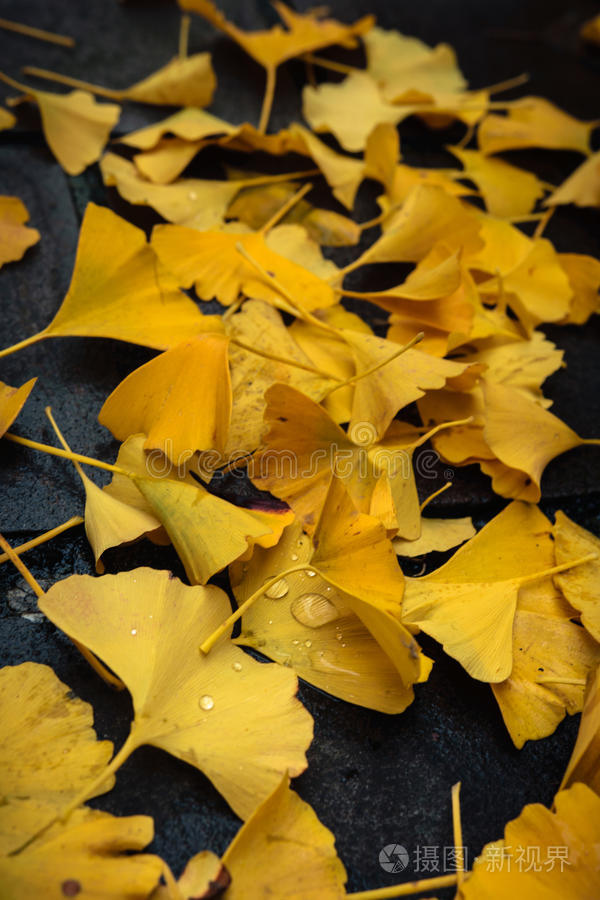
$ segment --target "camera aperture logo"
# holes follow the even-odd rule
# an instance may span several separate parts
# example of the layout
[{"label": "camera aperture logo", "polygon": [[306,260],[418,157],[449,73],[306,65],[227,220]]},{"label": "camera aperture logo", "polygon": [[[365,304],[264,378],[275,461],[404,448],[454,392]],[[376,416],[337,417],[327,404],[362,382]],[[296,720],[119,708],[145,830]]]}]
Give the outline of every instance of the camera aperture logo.
[{"label": "camera aperture logo", "polygon": [[405,870],[409,863],[409,856],[408,852],[404,846],[397,844],[389,844],[382,848],[379,854],[379,862],[382,868],[387,872],[393,874],[397,874]]}]

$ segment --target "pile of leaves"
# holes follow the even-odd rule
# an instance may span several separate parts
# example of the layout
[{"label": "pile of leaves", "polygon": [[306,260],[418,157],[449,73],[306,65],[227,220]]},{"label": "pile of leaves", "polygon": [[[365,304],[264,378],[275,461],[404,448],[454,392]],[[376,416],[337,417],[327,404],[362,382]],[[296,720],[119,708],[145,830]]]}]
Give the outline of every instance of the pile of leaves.
[{"label": "pile of leaves", "polygon": [[[247,34],[226,19],[210,0],[178,0],[183,14],[179,56],[137,84],[117,91],[29,67],[26,72],[73,86],[69,94],[40,91],[0,74],[20,95],[9,102],[37,104],[48,147],[71,176],[98,161],[104,182],[131,204],[149,206],[165,220],[150,236],[106,207],[89,204],[83,220],[71,285],[55,316],[43,331],[0,351],[0,358],[38,341],[64,336],[115,338],[155,349],[158,355],[128,375],[103,404],[98,420],[122,443],[116,461],[97,460],[72,452],[48,408],[58,445],[46,445],[10,431],[36,380],[15,388],[0,382],[0,434],[6,440],[64,458],[75,466],[85,492],[85,513],[20,547],[0,546],[38,596],[39,609],[72,640],[102,679],[132,695],[134,715],[129,736],[118,752],[95,736],[92,713],[47,666],[30,663],[0,669],[0,878],[3,896],[139,898],[343,898],[346,876],[331,834],[289,785],[306,767],[314,722],[296,697],[297,677],[351,704],[398,715],[412,703],[433,665],[417,643],[421,631],[435,639],[475,679],[488,683],[516,748],[552,734],[566,714],[583,711],[579,735],[552,810],[534,803],[506,827],[505,840],[488,845],[472,870],[418,882],[415,892],[456,884],[459,898],[594,897],[600,891],[600,597],[600,541],[559,511],[553,524],[538,508],[543,470],[558,455],[587,442],[551,412],[541,386],[562,364],[562,353],[539,329],[546,323],[583,325],[598,310],[599,260],[557,250],[543,234],[548,218],[560,204],[600,205],[600,156],[589,145],[596,122],[581,122],[543,98],[530,96],[500,104],[490,97],[514,83],[470,91],[452,49],[378,28],[370,15],[350,25],[275,3],[283,25]],[[121,764],[143,744],[153,745],[203,771],[245,824],[222,858],[199,848],[178,881],[159,857],[139,852],[153,839],[153,821],[145,816],[115,817],[84,804],[111,789]],[[207,111],[217,86],[209,52],[187,56],[189,12],[202,16],[266,69],[266,87],[259,125],[228,123]],[[477,464],[508,505],[477,534],[470,519],[435,518],[418,495],[412,456],[427,440],[452,467]],[[74,575],[42,590],[20,555],[83,520],[99,575]],[[419,168],[402,162],[398,125],[415,115],[435,131],[458,120],[466,134],[450,151],[460,168]],[[304,168],[281,175],[227,168],[223,180],[185,177],[187,165],[208,147],[307,160]],[[175,547],[190,584],[152,568],[102,575],[105,550],[142,539]],[[293,58],[307,64],[303,123],[267,132],[278,68]],[[576,150],[585,162],[556,189],[502,158],[503,151],[529,147]],[[15,262],[40,239],[20,198],[1,197],[0,264]],[[172,116],[107,144],[124,101],[175,106]],[[356,292],[344,287],[346,276],[362,266],[410,264],[406,279],[387,290]],[[530,844],[569,848],[566,868],[489,866]],[[244,506],[218,495],[213,484],[230,471],[243,472],[256,490]],[[380,216],[362,224],[351,218],[356,194],[367,178],[378,183]],[[399,560],[460,547],[445,564],[422,577],[404,576]],[[353,47],[363,42],[367,67],[353,68],[314,55],[329,46]],[[385,317],[385,337],[343,304],[346,297],[361,299]],[[343,269],[322,248],[355,247],[366,232],[373,240]],[[338,210],[311,204],[309,179],[325,179]],[[102,489],[84,472],[87,465],[113,473]],[[227,568],[235,602],[210,580]],[[455,846],[462,846],[457,789],[453,794]],[[315,67],[343,74],[342,80],[316,83]],[[11,128],[16,117],[2,108],[0,127]],[[363,891],[362,900],[395,894]]]}]

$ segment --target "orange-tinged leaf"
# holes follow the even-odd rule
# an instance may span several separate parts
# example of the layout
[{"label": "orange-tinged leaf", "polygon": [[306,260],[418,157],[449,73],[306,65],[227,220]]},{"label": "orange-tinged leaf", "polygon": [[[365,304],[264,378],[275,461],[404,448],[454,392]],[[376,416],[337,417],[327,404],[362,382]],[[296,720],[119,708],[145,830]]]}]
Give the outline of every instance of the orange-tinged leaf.
[{"label": "orange-tinged leaf", "polygon": [[144,450],[160,450],[177,465],[186,461],[198,450],[225,450],[232,403],[228,358],[229,339],[223,334],[202,334],[176,345],[130,374],[113,392],[105,402],[99,414],[99,420],[121,441],[136,433],[147,434]]},{"label": "orange-tinged leaf", "polygon": [[85,809],[73,814],[67,824],[55,826],[15,856],[0,857],[0,879],[5,900],[21,900],[25,897],[42,896],[48,900],[62,900],[66,897],[78,896],[82,900],[121,900],[126,897],[130,900],[144,900],[160,879],[163,863],[158,856],[131,852],[142,850],[154,837],[153,819],[146,816],[115,817],[103,812]]},{"label": "orange-tinged leaf", "polygon": [[[578,623],[570,621],[575,612],[555,588],[550,577],[539,582],[522,586],[519,592],[513,632],[513,667],[508,680],[491,686],[514,744],[520,749],[527,740],[537,740],[552,734],[567,712],[571,715],[582,710],[586,676],[600,661],[600,648]],[[539,564],[553,565],[553,547],[545,533],[540,539]],[[577,558],[573,553],[568,559]]]},{"label": "orange-tinged leaf", "polygon": [[[355,704],[387,713],[401,713],[413,699],[412,688],[404,683],[393,661],[405,655],[406,632],[397,620],[385,619],[389,630],[396,633],[397,653],[393,658],[384,652],[353,609],[355,601],[329,584],[319,573],[312,570],[312,574],[297,572],[281,579],[247,609],[242,618],[242,633],[235,643],[253,647],[286,667],[291,667],[300,678],[335,696]],[[311,543],[302,533],[301,524],[297,522],[287,527],[280,542],[271,550],[256,549],[249,564],[234,563],[229,569],[230,579],[236,598],[240,604],[276,574],[294,565],[309,561],[312,551]]]},{"label": "orange-tinged leaf", "polygon": [[416,579],[407,579],[403,607],[403,621],[418,626],[441,643],[448,654],[459,660],[472,677],[482,681],[501,682],[510,675],[513,665],[513,645],[512,634],[519,589],[525,579],[548,567],[539,558],[540,533],[549,535],[550,523],[537,508],[521,502],[514,502],[488,523],[476,536],[461,547],[447,563],[427,576]]},{"label": "orange-tinged leaf", "polygon": [[495,216],[508,218],[528,215],[534,207],[536,202],[544,193],[544,187],[535,174],[526,171],[501,160],[490,158],[479,151],[455,147],[447,148],[460,160],[464,169],[464,176],[475,183],[483,196],[488,212]]},{"label": "orange-tinged leaf", "polygon": [[183,286],[190,287],[193,283],[199,297],[207,301],[215,297],[222,303],[229,306],[241,294],[289,308],[289,303],[237,250],[238,243],[285,287],[303,309],[310,310],[331,305],[335,302],[335,295],[331,286],[313,273],[269,249],[262,233],[243,234],[214,231],[198,232],[183,226],[156,226],[152,238],[152,245],[159,258]]},{"label": "orange-tinged leaf", "polygon": [[557,564],[578,556],[582,557],[594,552],[598,558],[572,570],[555,576],[557,585],[567,600],[581,615],[581,622],[594,639],[600,642],[600,539],[568,518],[560,509],[556,514],[556,522],[553,530],[555,541]]},{"label": "orange-tinged leaf", "polygon": [[532,147],[555,149],[574,150],[588,156],[590,152],[590,135],[598,123],[594,121],[588,122],[579,120],[566,113],[549,101],[541,97],[529,96],[513,102],[510,106],[506,117],[491,113],[482,122],[478,130],[478,144],[481,151],[487,155],[517,149]]},{"label": "orange-tinged leaf", "polygon": [[6,263],[19,260],[22,258],[27,249],[39,241],[40,235],[38,231],[25,225],[29,218],[29,214],[25,206],[19,198],[8,196],[0,196],[0,268]]},{"label": "orange-tinged leaf", "polygon": [[567,788],[579,782],[586,784],[598,794],[600,787],[600,768],[598,764],[600,759],[600,666],[589,677],[577,738],[560,786],[561,790]]},{"label": "orange-tinged leaf", "polygon": [[551,206],[563,205],[571,203],[581,207],[600,207],[600,152],[596,152],[581,164],[551,195],[546,201],[546,205]]},{"label": "orange-tinged leaf", "polygon": [[297,775],[307,766],[304,753],[312,737],[312,719],[296,699],[297,677],[279,666],[259,664],[228,641],[222,641],[208,656],[199,655],[198,646],[230,612],[229,598],[218,587],[187,587],[167,573],[145,568],[112,576],[73,576],[53,586],[40,603],[48,618],[106,662],[123,680],[132,694],[135,714],[131,732],[119,761],[144,743],[159,747],[202,770],[241,817],[245,818],[270,794],[286,771]]},{"label": "orange-tinged leaf", "polygon": [[[284,778],[281,783],[256,811],[237,834],[223,856],[223,864],[231,875],[231,885],[227,890],[227,897],[233,900],[257,900],[270,896],[285,900],[341,900],[346,896],[344,888],[347,873],[335,850],[334,835],[319,820],[312,808],[289,789],[289,778]],[[273,846],[278,847],[278,853],[273,853]]]},{"label": "orange-tinged leaf", "polygon": [[118,121],[122,109],[116,104],[98,103],[88,91],[76,90],[66,94],[58,94],[28,89],[26,96],[34,101],[39,107],[45,137],[52,152],[63,169],[70,175],[77,175],[99,159],[112,129]]},{"label": "orange-tinged leaf", "polygon": [[30,343],[49,337],[73,336],[106,337],[140,344],[158,349],[164,349],[195,334],[210,331],[222,332],[222,324],[216,316],[202,316],[195,304],[177,289],[172,277],[161,268],[142,231],[107,209],[89,203],[81,227],[75,265],[69,290],[53,320],[43,331],[29,339]]},{"label": "orange-tinged leaf", "polygon": [[[90,705],[72,696],[68,687],[60,681],[48,666],[29,662],[16,666],[0,668],[0,789],[4,800],[0,810],[0,858],[15,850],[28,840],[97,775],[102,772],[111,756],[113,747],[111,741],[98,741],[93,728],[93,713]],[[103,793],[112,787],[113,779],[108,778],[96,793]]]},{"label": "orange-tinged leaf", "polygon": [[0,437],[9,429],[17,417],[28,398],[37,380],[35,377],[18,388],[14,388],[0,381]]},{"label": "orange-tinged leaf", "polygon": [[[600,887],[600,845],[597,838],[600,833],[600,798],[584,784],[575,784],[568,790],[560,791],[554,798],[555,813],[540,804],[532,804],[525,806],[519,817],[506,825],[504,839],[485,846],[474,866],[473,872],[460,887],[458,897],[462,900],[514,900],[522,897],[543,900],[579,900],[596,896]],[[524,851],[528,848],[538,848],[540,862],[533,856],[534,864]]]},{"label": "orange-tinged leaf", "polygon": [[319,19],[317,10],[300,15],[280,2],[275,2],[274,6],[286,26],[286,31],[279,24],[268,30],[245,32],[228,21],[211,0],[177,0],[182,9],[199,14],[237,43],[254,59],[266,69],[273,69],[285,61],[306,53],[334,44],[340,44],[351,47],[356,44],[356,35],[362,35],[372,26],[373,18],[368,16],[349,26],[340,23],[333,19]]}]

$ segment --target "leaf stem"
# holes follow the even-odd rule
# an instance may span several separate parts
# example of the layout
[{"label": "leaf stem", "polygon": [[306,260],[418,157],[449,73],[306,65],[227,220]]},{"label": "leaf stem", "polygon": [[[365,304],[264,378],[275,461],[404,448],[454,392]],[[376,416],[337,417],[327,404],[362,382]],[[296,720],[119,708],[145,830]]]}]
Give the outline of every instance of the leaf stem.
[{"label": "leaf stem", "polygon": [[436,498],[447,490],[451,488],[453,483],[452,481],[447,481],[444,485],[437,490],[432,493],[420,504],[420,512],[422,513],[425,508]]},{"label": "leaf stem", "polygon": [[77,462],[125,476],[130,477],[130,473],[118,466],[103,462],[99,460],[79,454],[65,451],[55,447],[38,442],[8,432],[3,435],[4,439],[20,445],[66,459],[72,462]]},{"label": "leaf stem", "polygon": [[[22,70],[24,74],[55,82],[78,89],[86,90],[94,94],[113,100],[122,100],[124,92],[103,87],[78,79],[33,66],[25,66]],[[28,92],[32,89],[27,88]]]},{"label": "leaf stem", "polygon": [[563,563],[538,572],[523,576],[516,579],[521,585],[557,574],[578,566],[583,565],[598,558],[597,553],[591,553],[582,557],[567,561]]},{"label": "leaf stem", "polygon": [[191,16],[188,14],[181,14],[178,47],[178,56],[180,61],[184,61],[188,56],[189,34],[191,22]]},{"label": "leaf stem", "polygon": [[264,97],[258,127],[258,131],[264,134],[267,128],[273,103],[275,91],[277,72],[277,67],[269,66],[266,70],[266,81]]},{"label": "leaf stem", "polygon": [[232,628],[236,621],[242,617],[246,610],[272,586],[284,578],[294,573],[308,570],[312,568],[309,563],[304,563],[286,570],[272,577],[246,599],[208,638],[204,640],[200,646],[200,650],[203,654],[207,654],[221,637]]},{"label": "leaf stem", "polygon": [[62,35],[10,20],[0,18],[0,28],[44,41],[68,47],[75,47],[75,40],[71,37]]},{"label": "leaf stem", "polygon": [[358,68],[318,56],[311,53],[305,53],[301,58],[306,62],[338,73],[347,75],[352,74],[358,71],[363,71]]},{"label": "leaf stem", "polygon": [[[47,542],[71,528],[83,524],[84,520],[81,516],[74,516],[62,524],[12,549],[14,553],[18,556]],[[0,554],[0,565],[12,558],[6,553]]]},{"label": "leaf stem", "polygon": [[12,562],[26,582],[31,588],[39,599],[45,597],[45,592],[27,567],[20,558],[16,552],[6,540],[2,534],[0,534],[0,546],[5,552],[6,557]]},{"label": "leaf stem", "polygon": [[455,861],[457,877],[457,885],[460,885],[464,879],[464,853],[462,829],[460,805],[460,795],[461,781],[452,786],[451,794],[452,806],[453,834],[455,857]]},{"label": "leaf stem", "polygon": [[369,376],[390,363],[420,342],[424,337],[424,332],[420,332],[406,344],[402,346],[390,356],[384,360],[372,366],[366,370],[355,374],[349,378],[332,387],[321,397],[321,401],[340,388],[350,385],[357,381]]},{"label": "leaf stem", "polygon": [[417,893],[434,890],[455,885],[458,881],[458,874],[450,874],[432,878],[415,881],[388,887],[346,894],[346,898],[353,898],[353,900],[388,900],[388,898],[394,898],[408,896]]},{"label": "leaf stem", "polygon": [[[8,347],[0,350],[0,358],[2,358],[36,343],[47,337],[46,331],[42,331]],[[2,73],[0,73],[0,80],[2,80]]]},{"label": "leaf stem", "polygon": [[261,228],[258,233],[266,234],[279,222],[283,219],[286,214],[296,205],[303,196],[311,190],[313,186],[310,182],[304,185],[287,200]]}]

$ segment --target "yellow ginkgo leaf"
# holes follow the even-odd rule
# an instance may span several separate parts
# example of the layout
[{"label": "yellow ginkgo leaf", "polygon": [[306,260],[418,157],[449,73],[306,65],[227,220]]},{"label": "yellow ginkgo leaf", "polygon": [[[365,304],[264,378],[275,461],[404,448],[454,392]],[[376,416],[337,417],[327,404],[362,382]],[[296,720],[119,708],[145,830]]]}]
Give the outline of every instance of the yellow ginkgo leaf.
[{"label": "yellow ginkgo leaf", "polygon": [[479,151],[455,147],[447,148],[460,160],[464,169],[464,176],[475,183],[483,196],[488,212],[495,216],[507,218],[525,216],[534,208],[536,202],[544,193],[544,187],[536,175],[498,159],[491,159]]},{"label": "yellow ginkgo leaf", "polygon": [[[104,572],[104,567],[101,558],[106,549],[139,540],[143,536],[148,536],[161,529],[161,524],[150,510],[143,509],[138,503],[130,504],[109,491],[105,491],[93,482],[84,472],[79,462],[74,460],[74,465],[84,487],[86,499],[85,506],[85,529],[88,540],[93,551],[98,572]],[[49,406],[46,413],[63,448],[70,453],[71,449],[62,434],[55,421]]]},{"label": "yellow ginkgo leaf", "polygon": [[581,613],[581,622],[596,641],[600,641],[600,539],[568,518],[560,509],[556,514],[556,521],[553,531],[555,542],[557,563],[561,563],[570,558],[595,553],[598,558],[569,572],[556,576],[556,583],[571,606]]},{"label": "yellow ginkgo leaf", "polygon": [[234,133],[238,131],[237,127],[225,121],[202,109],[190,106],[180,110],[168,117],[156,123],[130,133],[120,139],[120,143],[141,150],[148,150],[154,147],[167,135],[172,135],[188,142],[200,141],[204,138]]},{"label": "yellow ginkgo leaf", "polygon": [[113,576],[73,576],[54,585],[39,603],[45,613],[57,626],[89,648],[120,676],[132,694],[135,715],[128,739],[106,769],[107,775],[115,771],[136,748],[146,743],[160,748],[202,770],[240,816],[245,819],[272,791],[286,771],[295,776],[306,768],[305,751],[312,738],[312,719],[296,699],[297,677],[279,666],[259,664],[227,640],[206,656],[199,655],[198,646],[226,617],[231,608],[226,594],[216,587],[187,587],[166,572],[143,568]]},{"label": "yellow ginkgo leaf", "polygon": [[[304,200],[299,200],[281,221],[285,224],[300,224],[305,228],[310,238],[323,246],[348,246],[357,244],[360,238],[360,227],[352,219],[330,210],[316,208]],[[298,183],[287,182],[259,187],[244,187],[227,208],[227,218],[238,219],[254,230],[260,230],[298,190]]]},{"label": "yellow ginkgo leaf", "polygon": [[67,824],[55,826],[16,855],[0,857],[0,876],[3,900],[21,900],[25,897],[43,896],[49,900],[62,900],[66,897],[78,897],[82,900],[122,900],[125,896],[130,900],[145,900],[160,879],[163,863],[158,856],[136,853],[152,841],[154,835],[153,820],[146,816],[115,817],[103,812],[88,809],[75,812]]},{"label": "yellow ginkgo leaf", "polygon": [[199,484],[195,485],[186,481],[167,478],[133,477],[133,482],[148,502],[154,514],[164,527],[186,569],[186,573],[192,584],[205,584],[208,579],[235,560],[243,556],[257,543],[272,546],[292,517],[289,511],[274,511],[270,513],[238,507],[210,493]]},{"label": "yellow ginkgo leaf", "polygon": [[43,331],[1,352],[0,356],[49,337],[73,336],[106,337],[140,344],[158,349],[164,349],[195,334],[222,331],[222,324],[216,316],[202,316],[196,305],[178,289],[171,275],[162,269],[143,232],[108,209],[89,203],[81,227],[75,265],[69,290],[52,322]]},{"label": "yellow ginkgo leaf", "polygon": [[593,154],[586,160],[556,189],[546,201],[546,205],[553,206],[571,203],[581,207],[600,207],[600,151]]},{"label": "yellow ginkgo leaf", "polygon": [[108,153],[101,159],[100,168],[106,185],[116,187],[122,197],[133,204],[150,206],[168,221],[174,223],[196,228],[200,230],[213,228],[223,221],[227,208],[242,186],[235,182],[212,180],[184,179],[172,184],[153,184],[142,177],[131,162],[113,153]]},{"label": "yellow ginkgo leaf", "polygon": [[476,532],[470,517],[454,519],[433,518],[421,517],[421,533],[419,537],[412,541],[396,537],[392,542],[395,551],[399,556],[412,557],[423,555],[432,552],[443,552],[455,547],[474,536]]},{"label": "yellow ginkgo leaf", "polygon": [[[600,663],[600,648],[578,623],[570,620],[577,613],[564,599],[554,586],[551,579],[547,578],[536,583],[524,585],[519,592],[513,632],[513,668],[508,679],[491,687],[513,742],[520,749],[527,740],[537,740],[552,734],[567,713],[573,714],[581,711],[586,678],[591,670]],[[553,548],[549,532],[539,535],[539,562],[550,566],[554,563]]]},{"label": "yellow ginkgo leaf", "polygon": [[447,563],[427,576],[407,579],[403,605],[403,621],[410,625],[417,625],[441,643],[448,654],[459,660],[473,678],[492,683],[504,681],[511,673],[513,666],[513,628],[519,590],[523,584],[553,574],[553,567],[540,558],[540,534],[549,534],[549,521],[536,507],[520,502],[513,502],[483,528],[478,534],[459,549]]},{"label": "yellow ginkgo leaf", "polygon": [[584,784],[575,784],[570,789],[559,792],[554,799],[554,813],[538,803],[525,806],[519,817],[506,825],[504,839],[486,845],[475,863],[473,871],[459,888],[458,897],[462,900],[512,900],[523,897],[547,900],[580,900],[596,896],[600,887],[600,798]]},{"label": "yellow ginkgo leaf", "polygon": [[494,114],[487,115],[478,128],[478,148],[486,155],[517,149],[532,147],[555,149],[573,150],[588,156],[590,152],[590,135],[599,122],[593,121],[581,121],[569,115],[549,101],[541,97],[529,96],[512,102],[505,117]]},{"label": "yellow ginkgo leaf", "polygon": [[35,377],[18,388],[14,388],[0,381],[0,437],[9,429],[17,417],[28,398],[37,380]]},{"label": "yellow ginkgo leaf", "polygon": [[16,119],[14,115],[4,108],[0,106],[0,130],[6,130],[12,128],[16,123]]},{"label": "yellow ginkgo leaf", "polygon": [[[223,855],[223,863],[232,878],[226,895],[233,900],[255,900],[270,896],[283,900],[343,900],[345,893],[346,871],[335,850],[334,835],[319,820],[311,807],[289,788],[289,779],[285,776],[281,783],[256,811],[238,833]],[[273,854],[273,846],[278,847],[278,854]]]},{"label": "yellow ginkgo leaf", "polygon": [[548,463],[557,456],[579,446],[596,441],[582,439],[562,421],[523,393],[511,387],[483,379],[483,393],[485,405],[485,424],[483,432],[484,440],[501,464],[512,472],[499,471],[497,476],[493,478],[493,489],[504,496],[518,498],[534,502],[539,501],[541,494],[540,484],[543,472]]},{"label": "yellow ginkgo leaf", "polygon": [[[0,668],[0,790],[3,800],[0,810],[0,858],[19,848],[27,841],[104,769],[112,754],[113,746],[110,741],[98,741],[93,728],[93,713],[90,705],[74,697],[49,667],[31,662]],[[106,792],[112,787],[113,781],[110,777],[88,796]]]},{"label": "yellow ginkgo leaf", "polygon": [[80,174],[85,168],[99,159],[112,129],[119,120],[121,109],[117,104],[99,104],[87,90],[75,90],[67,94],[56,94],[32,89],[8,78],[0,73],[2,80],[24,92],[26,99],[36,103],[39,108],[45,138],[53,154],[63,169],[70,175]]},{"label": "yellow ginkgo leaf", "polygon": [[365,34],[373,24],[373,17],[367,16],[351,25],[344,25],[333,19],[321,19],[322,10],[313,10],[300,15],[281,2],[274,2],[275,7],[287,30],[278,25],[268,30],[245,32],[229,22],[211,0],[177,0],[182,9],[199,14],[241,46],[243,50],[267,71],[267,87],[258,130],[266,131],[275,87],[276,70],[281,63],[303,54],[335,44],[351,47],[356,46],[356,36]]},{"label": "yellow ginkgo leaf", "polygon": [[40,235],[38,231],[25,225],[29,218],[29,214],[24,204],[19,198],[10,196],[0,196],[0,268],[6,263],[19,260],[22,258],[27,249],[39,241]]},{"label": "yellow ginkgo leaf", "polygon": [[24,71],[28,74],[80,88],[110,99],[121,101],[126,100],[149,104],[191,107],[203,107],[210,104],[216,87],[216,80],[209,53],[200,53],[185,57],[177,56],[164,66],[128,88],[117,90],[99,86],[35,67],[25,67]]},{"label": "yellow ginkgo leaf", "polygon": [[[238,455],[254,451],[260,444],[261,435],[264,430],[265,392],[275,383],[289,384],[313,399],[319,399],[333,381],[312,371],[311,361],[321,369],[321,361],[313,359],[295,339],[295,334],[286,328],[278,311],[270,304],[257,300],[250,300],[245,303],[240,311],[227,320],[227,332],[232,339],[230,357],[233,404],[228,443],[224,455],[228,461]],[[296,365],[287,365],[283,360],[288,360]],[[329,371],[325,365],[324,372]]]},{"label": "yellow ginkgo leaf", "polygon": [[600,310],[600,296],[598,292],[600,287],[600,261],[590,256],[578,254],[564,254],[559,254],[559,261],[568,278],[573,294],[570,301],[570,308],[566,317],[562,320],[560,324],[584,324],[592,315]]},{"label": "yellow ginkgo leaf", "polygon": [[99,420],[121,441],[140,432],[147,435],[144,450],[160,450],[176,465],[187,461],[198,450],[225,450],[232,403],[228,358],[229,340],[224,334],[203,334],[176,345],[130,374],[112,393],[105,402],[99,414]]},{"label": "yellow ginkgo leaf", "polygon": [[358,70],[339,83],[335,84],[325,83],[315,87],[308,85],[303,89],[303,115],[316,132],[328,131],[334,134],[342,147],[351,152],[361,151],[365,148],[369,135],[376,126],[382,123],[397,124],[412,111],[408,108],[395,106],[383,99],[377,83],[369,73]]},{"label": "yellow ginkgo leaf", "polygon": [[364,38],[367,56],[367,70],[381,87],[385,98],[392,103],[420,102],[432,98],[439,92],[452,93],[463,91],[467,84],[457,64],[456,55],[448,44],[439,44],[433,49],[417,38],[404,36],[400,32],[374,27]]},{"label": "yellow ginkgo leaf", "polygon": [[573,785],[578,782],[586,784],[598,794],[600,787],[600,768],[598,764],[600,759],[600,666],[589,676],[577,738],[560,787],[564,789]]},{"label": "yellow ginkgo leaf", "polygon": [[[231,900],[259,900],[266,897],[276,897],[280,900],[341,900],[347,896],[344,889],[346,872],[335,851],[334,836],[319,820],[311,807],[289,789],[289,779],[286,775],[280,784],[242,827],[226,851],[222,860],[209,851],[202,851],[190,859],[177,883],[171,875],[166,885],[159,888],[152,894],[151,900],[188,900],[219,895],[224,891]],[[278,853],[272,853],[275,845]]]},{"label": "yellow ginkgo leaf", "polygon": [[298,305],[308,311],[332,305],[336,298],[331,285],[301,266],[292,262],[269,248],[262,233],[239,234],[222,231],[210,231],[200,232],[180,226],[155,226],[152,237],[152,245],[161,261],[174,275],[182,286],[190,287],[194,284],[198,296],[206,301],[215,298],[227,306],[233,303],[240,293],[281,306],[289,310],[290,303],[238,250],[238,245],[264,268],[293,297],[298,299]]},{"label": "yellow ginkgo leaf", "polygon": [[[397,657],[391,657],[384,652],[353,609],[355,602],[343,592],[334,588],[316,571],[290,574],[278,580],[243,614],[241,635],[235,643],[253,647],[284,666],[292,668],[300,678],[333,695],[352,703],[390,714],[402,712],[413,699],[412,686],[405,684],[393,662],[405,655],[406,632],[397,620],[385,619],[386,627],[396,635]],[[257,549],[248,564],[235,563],[230,568],[230,578],[236,598],[240,604],[278,573],[296,564],[308,563],[312,553],[312,545],[297,522],[287,527],[278,545],[271,550]]]}]

